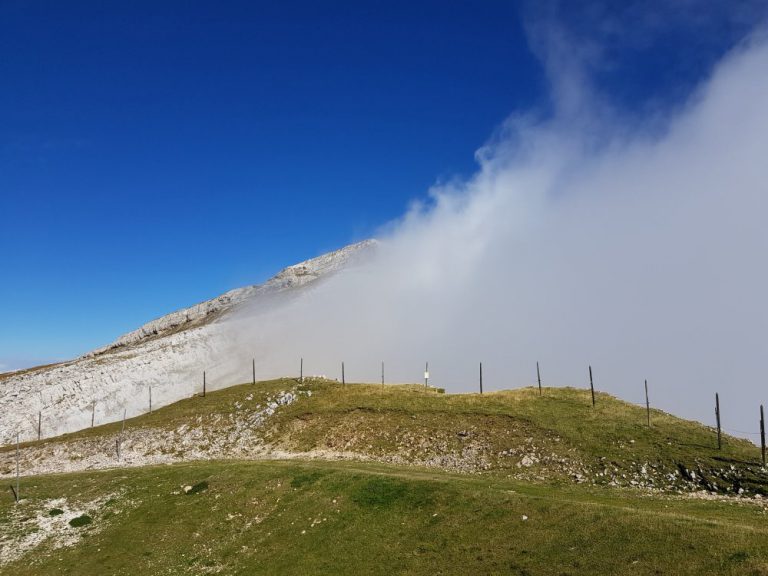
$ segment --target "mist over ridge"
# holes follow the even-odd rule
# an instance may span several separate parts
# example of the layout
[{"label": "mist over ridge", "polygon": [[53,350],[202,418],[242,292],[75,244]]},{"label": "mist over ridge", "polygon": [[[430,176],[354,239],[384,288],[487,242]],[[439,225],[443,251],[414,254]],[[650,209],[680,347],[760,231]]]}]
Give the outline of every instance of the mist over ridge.
[{"label": "mist over ridge", "polygon": [[764,401],[762,360],[766,354],[768,273],[761,262],[768,246],[765,230],[768,132],[768,44],[757,35],[726,56],[683,108],[671,113],[662,131],[623,123],[619,115],[601,113],[599,97],[594,106],[568,107],[546,119],[521,115],[509,118],[496,138],[476,153],[480,169],[471,178],[432,188],[429,203],[416,204],[398,221],[387,225],[378,236],[381,243],[373,259],[332,277],[280,311],[251,310],[229,327],[229,343],[234,353],[249,357],[256,349],[261,371],[277,374],[295,373],[303,355],[306,373],[340,377],[340,362],[344,360],[349,381],[378,381],[385,360],[387,381],[418,381],[428,360],[433,384],[454,392],[476,390],[478,362],[483,361],[486,390],[534,384],[536,361],[540,361],[545,386],[586,386],[588,364],[594,367],[597,388],[631,401],[642,401],[643,380],[648,378],[653,406],[710,423],[714,392],[721,391],[724,428],[740,432],[756,432],[757,404]]}]

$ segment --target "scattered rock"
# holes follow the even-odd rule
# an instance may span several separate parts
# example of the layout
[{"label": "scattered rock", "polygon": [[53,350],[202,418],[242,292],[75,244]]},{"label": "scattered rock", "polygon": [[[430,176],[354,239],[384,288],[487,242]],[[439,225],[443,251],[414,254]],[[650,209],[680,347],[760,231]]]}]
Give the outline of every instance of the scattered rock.
[{"label": "scattered rock", "polygon": [[529,467],[533,465],[536,461],[534,458],[529,455],[525,455],[520,462],[521,465],[525,467]]}]

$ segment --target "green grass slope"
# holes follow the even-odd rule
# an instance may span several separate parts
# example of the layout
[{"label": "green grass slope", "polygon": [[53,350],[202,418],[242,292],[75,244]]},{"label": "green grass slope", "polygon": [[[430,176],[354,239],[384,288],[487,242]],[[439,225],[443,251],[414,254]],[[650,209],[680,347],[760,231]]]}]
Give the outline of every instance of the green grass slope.
[{"label": "green grass slope", "polygon": [[[768,479],[754,444],[726,436],[719,451],[713,429],[654,410],[649,428],[644,409],[600,393],[593,408],[588,391],[572,389],[524,389],[483,394],[448,395],[418,386],[343,385],[331,381],[282,379],[236,386],[178,402],[121,424],[114,423],[21,446],[21,503],[14,504],[9,490],[0,501],[0,574],[28,575],[179,574],[768,574]],[[0,449],[0,472],[10,484],[15,468],[13,446]],[[123,447],[117,460],[116,441]]]},{"label": "green grass slope", "polygon": [[[6,558],[0,573],[16,576],[58,574],[89,575],[184,574],[298,575],[315,574],[512,574],[525,575],[768,574],[768,532],[765,508],[746,501],[691,500],[676,496],[650,496],[640,491],[573,485],[557,487],[517,482],[497,476],[460,475],[434,470],[354,462],[219,461],[36,477],[25,481],[25,499],[17,506],[7,499],[0,501],[0,558]],[[92,522],[78,527],[69,523],[86,515]],[[25,545],[30,551],[14,557],[14,552]]]},{"label": "green grass slope", "polygon": [[[332,459],[351,458],[376,462],[430,467],[527,481],[633,487],[669,491],[706,491],[751,496],[768,494],[768,471],[761,466],[759,449],[746,440],[725,436],[722,449],[718,450],[714,429],[652,409],[650,428],[646,423],[646,409],[598,392],[596,406],[592,408],[589,391],[566,388],[545,388],[541,396],[533,387],[485,394],[448,395],[419,386],[342,385],[331,381],[285,379],[237,386],[190,398],[128,421],[123,436],[119,422],[24,446],[25,470],[43,472],[216,458],[302,457]],[[0,450],[0,474],[13,472],[12,447]],[[115,445],[121,439],[122,459],[117,461]]]}]

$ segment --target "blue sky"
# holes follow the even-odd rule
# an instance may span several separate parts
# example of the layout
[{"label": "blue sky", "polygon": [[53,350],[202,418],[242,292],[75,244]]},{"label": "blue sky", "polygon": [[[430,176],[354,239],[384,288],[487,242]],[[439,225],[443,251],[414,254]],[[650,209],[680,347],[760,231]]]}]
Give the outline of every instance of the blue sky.
[{"label": "blue sky", "polygon": [[0,364],[9,369],[76,355],[105,343],[155,317],[242,285],[263,281],[284,266],[374,234],[379,227],[402,214],[413,199],[424,199],[431,184],[470,174],[476,169],[473,154],[510,114],[528,112],[545,116],[553,109],[549,70],[553,34],[565,49],[568,61],[588,76],[596,91],[631,125],[676,108],[726,51],[739,41],[763,15],[754,2],[628,2],[617,11],[608,3],[520,3],[489,0],[478,2],[39,2],[32,0],[2,0],[0,10]]}]

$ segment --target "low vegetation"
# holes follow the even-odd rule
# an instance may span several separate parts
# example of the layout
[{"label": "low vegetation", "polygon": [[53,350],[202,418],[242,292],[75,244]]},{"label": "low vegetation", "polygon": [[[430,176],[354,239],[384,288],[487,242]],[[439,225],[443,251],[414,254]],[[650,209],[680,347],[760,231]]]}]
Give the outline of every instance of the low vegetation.
[{"label": "low vegetation", "polygon": [[[625,486],[664,491],[703,491],[750,496],[768,496],[768,473],[761,463],[759,449],[746,440],[725,436],[722,449],[718,450],[715,431],[698,423],[686,421],[657,410],[651,410],[651,426],[647,426],[645,409],[599,393],[596,406],[592,408],[589,391],[568,388],[544,389],[542,396],[533,388],[482,394],[449,395],[419,386],[342,385],[328,380],[281,380],[242,385],[185,400],[127,421],[124,435],[119,422],[25,446],[23,470],[49,472],[163,463],[215,458],[298,457],[332,459],[351,459],[420,466],[539,482]],[[0,474],[11,474],[14,469],[12,446],[0,451]]]},{"label": "low vegetation", "polygon": [[[55,496],[71,502],[103,501],[91,508],[92,524],[79,528],[63,527],[19,558],[0,568],[0,573],[17,575],[66,574],[88,575],[147,574],[553,574],[768,574],[768,532],[765,509],[753,501],[684,499],[670,496],[649,497],[640,491],[579,486],[550,487],[498,478],[367,463],[266,461],[262,462],[192,462],[178,465],[36,477],[29,482],[26,499],[16,506],[8,498],[0,504],[0,522],[6,535],[16,529],[11,513],[30,514]],[[208,488],[188,498],[183,489],[206,481]],[[3,546],[17,546],[20,539],[4,536]],[[62,538],[74,530],[79,538],[68,544]],[[120,494],[108,505],[102,496]]]},{"label": "low vegetation", "polygon": [[[22,469],[22,501],[15,505],[10,493],[0,501],[0,574],[394,574],[768,574],[768,473],[759,461],[760,451],[747,441],[726,436],[719,451],[714,430],[653,409],[649,428],[645,410],[600,393],[593,409],[588,391],[572,389],[523,389],[485,394],[449,395],[419,386],[342,385],[332,381],[285,379],[237,386],[180,402],[126,422],[116,423],[22,446]],[[0,449],[0,474],[13,474],[13,449]]]},{"label": "low vegetation", "polygon": [[68,522],[69,526],[76,528],[86,526],[92,523],[92,519],[88,514],[83,514],[74,518],[73,518]]}]

